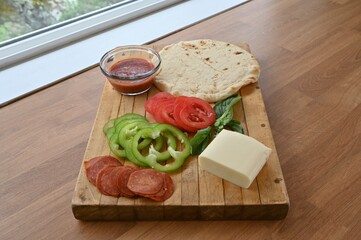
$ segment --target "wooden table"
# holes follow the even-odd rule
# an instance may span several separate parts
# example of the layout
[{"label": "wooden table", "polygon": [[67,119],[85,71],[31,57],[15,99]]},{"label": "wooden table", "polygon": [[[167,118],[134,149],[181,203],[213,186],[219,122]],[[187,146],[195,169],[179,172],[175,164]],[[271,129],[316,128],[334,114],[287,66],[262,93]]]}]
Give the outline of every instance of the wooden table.
[{"label": "wooden table", "polygon": [[104,79],[98,68],[92,69],[0,109],[0,239],[242,239],[361,239],[361,163],[361,11],[361,2],[357,0],[322,0],[314,1],[292,0],[286,1],[264,0],[253,1],[159,40],[154,43],[163,44],[198,38],[212,38],[232,42],[247,42],[260,62],[262,69],[260,84],[291,203],[290,211],[283,221],[213,221],[81,222],[74,218],[71,209],[71,201],[76,180],[104,85]]}]

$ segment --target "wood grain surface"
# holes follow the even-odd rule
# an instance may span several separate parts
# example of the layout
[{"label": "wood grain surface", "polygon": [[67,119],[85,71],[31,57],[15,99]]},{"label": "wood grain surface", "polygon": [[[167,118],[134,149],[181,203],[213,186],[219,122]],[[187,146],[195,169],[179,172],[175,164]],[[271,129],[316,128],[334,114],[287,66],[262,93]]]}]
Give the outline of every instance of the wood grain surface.
[{"label": "wood grain surface", "polygon": [[98,68],[92,69],[0,109],[0,239],[309,239],[361,239],[361,163],[361,0],[254,0],[248,3],[158,40],[156,44],[165,44],[183,40],[210,38],[233,42],[249,42],[262,68],[260,83],[271,128],[291,203],[290,211],[285,219],[278,221],[165,221],[83,222],[74,219],[71,208],[71,201],[78,174],[104,86],[104,80]]}]

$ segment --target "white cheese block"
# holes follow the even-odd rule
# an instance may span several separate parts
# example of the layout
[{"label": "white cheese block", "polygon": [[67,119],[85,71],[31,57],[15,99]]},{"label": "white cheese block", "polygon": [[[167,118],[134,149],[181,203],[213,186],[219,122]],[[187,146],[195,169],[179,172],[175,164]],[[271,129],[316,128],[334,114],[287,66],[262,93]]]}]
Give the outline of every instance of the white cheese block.
[{"label": "white cheese block", "polygon": [[240,133],[227,130],[222,130],[216,137],[199,156],[199,163],[201,168],[217,176],[244,188],[248,188],[256,177],[266,162],[272,150],[260,142],[253,138]]}]

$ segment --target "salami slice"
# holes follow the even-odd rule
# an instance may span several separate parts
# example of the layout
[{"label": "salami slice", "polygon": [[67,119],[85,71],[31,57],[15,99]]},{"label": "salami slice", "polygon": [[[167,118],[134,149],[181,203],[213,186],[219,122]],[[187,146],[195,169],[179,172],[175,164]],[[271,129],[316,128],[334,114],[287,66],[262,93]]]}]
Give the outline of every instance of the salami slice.
[{"label": "salami slice", "polygon": [[84,162],[87,177],[90,182],[94,185],[96,185],[96,179],[99,172],[101,170],[105,167],[110,166],[122,166],[122,163],[118,160],[115,158],[111,156],[99,156],[101,157],[96,157]]},{"label": "salami slice", "polygon": [[130,190],[136,194],[141,196],[154,194],[160,191],[164,181],[163,178],[163,174],[152,169],[143,169],[135,171],[134,172],[130,174],[127,186]]}]

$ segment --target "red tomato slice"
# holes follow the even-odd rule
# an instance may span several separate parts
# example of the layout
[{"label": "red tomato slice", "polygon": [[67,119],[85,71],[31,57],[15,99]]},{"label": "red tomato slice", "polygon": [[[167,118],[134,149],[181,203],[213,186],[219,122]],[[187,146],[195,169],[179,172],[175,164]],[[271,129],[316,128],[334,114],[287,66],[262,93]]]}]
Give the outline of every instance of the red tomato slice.
[{"label": "red tomato slice", "polygon": [[161,116],[161,114],[166,110],[164,109],[171,105],[171,108],[175,108],[174,107],[175,98],[171,98],[167,99],[160,99],[156,101],[152,107],[153,111],[153,116],[156,121],[161,123],[165,123]]},{"label": "red tomato slice", "polygon": [[160,118],[162,123],[164,123],[172,125],[178,128],[182,128],[182,127],[178,125],[178,124],[174,118],[174,114],[175,104],[170,104],[172,103],[165,105],[161,108],[160,113]]},{"label": "red tomato slice", "polygon": [[[211,118],[214,117],[214,122],[216,117],[215,112],[211,105],[207,102],[201,99],[194,97],[187,97],[187,100],[190,105],[201,114],[204,115],[211,117]],[[214,115],[214,116],[211,115],[215,114]]]},{"label": "red tomato slice", "polygon": [[150,99],[146,100],[146,101],[144,105],[146,112],[147,112],[151,114],[153,114],[152,106],[154,102]]},{"label": "red tomato slice", "polygon": [[188,105],[182,109],[179,116],[182,123],[182,126],[186,126],[186,128],[185,129],[191,132],[196,132],[196,131],[209,126],[214,123],[213,117],[212,116],[214,115],[203,114],[193,107],[189,105]]},{"label": "red tomato slice", "polygon": [[186,102],[176,101],[173,113],[173,117],[177,125],[181,128],[187,131],[188,132],[195,132],[198,130],[193,128],[192,128],[185,124],[181,119],[180,112],[181,114],[182,109],[188,106]]},{"label": "red tomato slice", "polygon": [[207,127],[214,123],[216,119],[216,113],[212,107],[209,103],[198,98],[191,97],[187,97],[187,99],[182,99],[176,102],[175,109],[173,115],[176,121],[181,127],[190,132],[195,132],[200,129]]},{"label": "red tomato slice", "polygon": [[184,96],[178,96],[180,97],[176,97],[175,104],[175,108],[173,114],[175,120],[180,122],[177,124],[182,124],[180,120],[180,112],[182,109],[183,108],[189,104],[188,101],[188,97]]},{"label": "red tomato slice", "polygon": [[207,102],[198,98],[193,97],[189,97],[183,96],[175,97],[169,93],[165,92],[161,92],[146,101],[145,106],[146,111],[153,115],[155,121],[162,123],[166,123],[182,129],[187,131],[193,133],[201,129],[209,126],[214,123],[216,119],[216,115],[211,105]]},{"label": "red tomato slice", "polygon": [[145,103],[145,110],[153,115],[154,111],[153,106],[156,105],[157,101],[165,99],[169,99],[176,98],[173,95],[167,92],[160,92],[158,93],[152,97],[148,99]]}]

